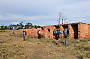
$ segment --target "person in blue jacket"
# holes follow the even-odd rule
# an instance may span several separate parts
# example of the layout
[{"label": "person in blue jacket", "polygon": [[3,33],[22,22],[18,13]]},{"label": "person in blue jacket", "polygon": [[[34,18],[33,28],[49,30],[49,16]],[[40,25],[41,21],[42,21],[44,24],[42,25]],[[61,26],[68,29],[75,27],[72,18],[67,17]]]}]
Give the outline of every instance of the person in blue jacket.
[{"label": "person in blue jacket", "polygon": [[54,35],[56,40],[58,40],[60,38],[60,34],[62,34],[60,31],[59,27],[56,27],[53,32],[53,36]]},{"label": "person in blue jacket", "polygon": [[68,28],[65,28],[63,32],[64,38],[64,45],[67,46],[68,46],[68,40],[69,32]]}]

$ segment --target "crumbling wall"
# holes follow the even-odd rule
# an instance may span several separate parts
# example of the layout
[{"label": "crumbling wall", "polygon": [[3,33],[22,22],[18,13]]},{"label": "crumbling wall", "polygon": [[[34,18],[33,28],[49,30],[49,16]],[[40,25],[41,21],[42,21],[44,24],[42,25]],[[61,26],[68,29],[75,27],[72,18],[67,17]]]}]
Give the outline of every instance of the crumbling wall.
[{"label": "crumbling wall", "polygon": [[90,38],[90,24],[88,24],[88,38]]},{"label": "crumbling wall", "polygon": [[[82,39],[90,37],[90,32],[89,34],[90,30],[90,24],[86,24],[80,23],[78,25],[78,32],[77,36],[78,34],[78,39]],[[49,39],[47,38],[53,39],[54,38],[53,33],[53,31],[55,26],[53,25],[49,26],[45,26],[42,28],[44,28],[42,36],[43,34],[44,38]],[[69,31],[69,39],[74,39],[75,33],[75,31],[72,25],[74,24],[67,24]],[[27,33],[27,35],[34,36],[38,36],[37,33],[38,30],[40,30],[40,28],[35,29],[37,28],[33,28],[31,29],[25,29]],[[59,24],[60,28],[60,31],[63,32],[64,28],[60,25]],[[50,32],[47,30],[50,29]]]},{"label": "crumbling wall", "polygon": [[78,24],[78,35],[79,39],[83,39],[88,38],[88,24]]},{"label": "crumbling wall", "polygon": [[[44,34],[45,38],[48,38],[53,39],[53,35],[54,25],[50,26],[45,26],[44,29]],[[50,32],[47,30],[50,29]]]},{"label": "crumbling wall", "polygon": [[37,28],[34,28],[30,29],[26,29],[24,30],[28,33],[26,34],[32,37],[37,36],[39,36],[37,34],[37,30],[41,29],[40,28],[36,29]]},{"label": "crumbling wall", "polygon": [[[49,26],[44,26],[42,31],[40,28],[35,29],[37,28],[27,29],[25,29],[27,33],[27,35],[34,36],[38,36],[37,33],[38,30],[41,30],[42,32],[43,37],[47,39],[50,39],[48,38],[53,39],[54,38],[53,34],[54,28],[56,26],[53,25]],[[63,27],[61,27],[60,30],[63,31]],[[50,32],[47,30],[50,29]],[[59,24],[59,26],[60,26],[60,25]]]},{"label": "crumbling wall", "polygon": [[71,25],[71,24],[68,25],[69,33],[69,39],[74,39],[74,31],[72,26]]}]

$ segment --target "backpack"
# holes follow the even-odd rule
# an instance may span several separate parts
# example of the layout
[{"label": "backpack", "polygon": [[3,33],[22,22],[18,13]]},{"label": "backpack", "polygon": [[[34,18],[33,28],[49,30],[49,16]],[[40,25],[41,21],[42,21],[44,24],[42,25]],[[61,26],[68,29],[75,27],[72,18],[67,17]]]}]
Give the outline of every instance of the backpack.
[{"label": "backpack", "polygon": [[60,34],[61,33],[60,30],[56,30],[55,33],[56,34]]},{"label": "backpack", "polygon": [[64,32],[64,36],[68,36],[69,32],[68,29],[64,29],[63,34]]}]

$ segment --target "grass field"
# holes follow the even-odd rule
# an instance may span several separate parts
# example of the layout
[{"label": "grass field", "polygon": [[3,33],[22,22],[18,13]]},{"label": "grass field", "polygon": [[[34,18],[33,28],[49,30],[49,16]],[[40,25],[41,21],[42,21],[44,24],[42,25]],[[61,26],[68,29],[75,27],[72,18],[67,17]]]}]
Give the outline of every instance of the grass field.
[{"label": "grass field", "polygon": [[90,39],[80,40],[69,40],[69,46],[67,46],[67,47],[63,45],[62,40],[56,45],[53,43],[51,39],[45,39],[43,38],[39,40],[36,38],[30,38],[28,35],[28,39],[25,41],[23,41],[21,33],[22,33],[21,30],[7,30],[4,32],[0,32],[0,59],[90,59]]}]

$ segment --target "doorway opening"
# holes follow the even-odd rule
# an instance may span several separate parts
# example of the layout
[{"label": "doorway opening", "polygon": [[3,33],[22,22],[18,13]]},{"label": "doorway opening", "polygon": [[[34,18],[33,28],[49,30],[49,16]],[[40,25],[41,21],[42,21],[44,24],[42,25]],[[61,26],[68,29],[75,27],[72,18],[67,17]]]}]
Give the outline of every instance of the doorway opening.
[{"label": "doorway opening", "polygon": [[74,31],[74,39],[78,39],[78,24],[73,24],[71,25]]}]

